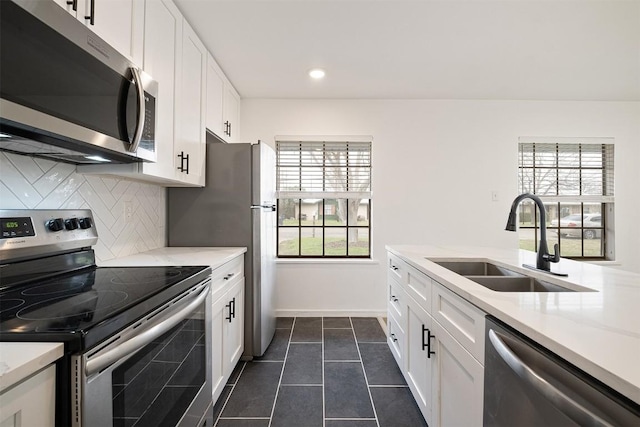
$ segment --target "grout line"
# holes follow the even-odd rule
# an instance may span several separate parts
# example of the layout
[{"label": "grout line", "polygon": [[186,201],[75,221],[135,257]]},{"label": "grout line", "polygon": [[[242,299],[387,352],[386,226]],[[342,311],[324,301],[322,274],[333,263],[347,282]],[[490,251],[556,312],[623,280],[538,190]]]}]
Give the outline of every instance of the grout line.
[{"label": "grout line", "polygon": [[410,386],[406,385],[371,385],[368,387],[373,388],[407,388]]},{"label": "grout line", "polygon": [[297,384],[293,383],[291,384],[281,384],[281,387],[320,387],[324,385],[322,384]]},{"label": "grout line", "polygon": [[333,417],[329,418],[326,418],[326,420],[335,421],[373,421],[377,419],[375,418],[342,418]]},{"label": "grout line", "polygon": [[323,330],[326,329],[334,329],[347,330],[351,330],[351,328],[347,327],[324,327]]},{"label": "grout line", "polygon": [[292,344],[322,344],[322,341],[291,341]]},{"label": "grout line", "polygon": [[269,420],[269,418],[265,417],[221,417],[218,419],[227,420]]},{"label": "grout line", "polygon": [[353,333],[356,344],[357,349],[360,360],[360,362],[369,396],[377,426],[380,427],[380,424],[378,418],[376,409],[373,400],[366,372],[363,361],[362,362],[362,357],[358,341],[355,332],[355,328],[353,327],[353,323],[351,317],[349,319],[351,323],[353,329]]},{"label": "grout line", "polygon": [[349,363],[360,362],[360,360],[355,359],[353,360],[325,360],[325,362],[330,363]]},{"label": "grout line", "polygon": [[[246,366],[247,362],[245,361],[243,364],[242,368],[235,381],[231,386],[231,390],[227,396],[220,410],[220,412],[218,416],[213,425],[213,427],[217,425],[226,406],[235,388],[238,383],[241,376]],[[223,391],[226,386],[230,384],[225,384],[223,388]],[[214,407],[216,402],[213,402]]]},{"label": "grout line", "polygon": [[325,393],[325,366],[324,343],[325,340],[324,335],[324,316],[321,321],[321,325],[322,327],[321,331],[322,341],[321,350],[322,372],[322,426],[325,427],[326,421]]},{"label": "grout line", "polygon": [[276,404],[280,389],[283,375],[286,364],[287,359],[291,343],[291,340],[295,326],[296,318],[294,317],[289,338],[282,367],[274,400],[271,413],[269,419],[268,427],[271,427],[272,422]]}]

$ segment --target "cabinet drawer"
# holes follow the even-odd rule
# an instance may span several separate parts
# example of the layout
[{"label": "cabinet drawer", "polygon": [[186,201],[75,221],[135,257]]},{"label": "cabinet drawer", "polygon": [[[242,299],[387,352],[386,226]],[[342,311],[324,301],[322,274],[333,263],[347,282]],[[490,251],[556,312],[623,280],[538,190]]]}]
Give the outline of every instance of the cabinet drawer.
[{"label": "cabinet drawer", "polygon": [[432,289],[432,279],[423,273],[412,267],[407,265],[406,270],[406,283],[405,288],[409,296],[414,298],[426,311],[429,311],[431,307]]},{"label": "cabinet drawer", "polygon": [[432,307],[431,314],[434,319],[470,353],[484,366],[484,341],[485,313],[460,297],[436,282],[433,282],[432,293]]},{"label": "cabinet drawer", "polygon": [[392,316],[388,316],[387,323],[389,336],[387,340],[392,353],[400,369],[404,373],[405,371],[405,331],[401,328],[399,326],[396,321]]},{"label": "cabinet drawer", "polygon": [[396,256],[388,252],[388,267],[389,275],[395,278],[397,282],[405,285],[407,277],[407,264]]},{"label": "cabinet drawer", "polygon": [[388,278],[388,310],[395,318],[398,324],[403,329],[407,328],[406,327],[407,299],[406,295],[399,284],[391,278]]},{"label": "cabinet drawer", "polygon": [[220,291],[224,292],[229,284],[236,281],[239,278],[244,277],[244,256],[239,256],[234,259],[213,270],[211,287],[214,298],[216,293]]}]

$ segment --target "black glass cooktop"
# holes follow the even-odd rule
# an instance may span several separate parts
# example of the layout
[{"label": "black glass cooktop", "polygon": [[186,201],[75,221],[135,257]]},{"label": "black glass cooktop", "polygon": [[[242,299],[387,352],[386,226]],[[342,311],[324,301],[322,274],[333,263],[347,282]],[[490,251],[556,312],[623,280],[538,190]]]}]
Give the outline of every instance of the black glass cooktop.
[{"label": "black glass cooktop", "polygon": [[0,292],[0,338],[4,341],[14,340],[51,341],[78,341],[77,346],[85,348],[107,337],[112,333],[123,327],[207,277],[207,267],[197,266],[177,267],[88,267],[76,272],[51,279],[11,288]]}]

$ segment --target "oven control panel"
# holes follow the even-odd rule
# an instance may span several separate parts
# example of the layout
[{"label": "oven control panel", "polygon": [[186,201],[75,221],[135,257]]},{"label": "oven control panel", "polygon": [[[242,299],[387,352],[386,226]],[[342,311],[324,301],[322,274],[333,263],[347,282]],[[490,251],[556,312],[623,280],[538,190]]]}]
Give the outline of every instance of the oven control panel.
[{"label": "oven control panel", "polygon": [[93,246],[97,241],[98,236],[91,211],[87,209],[72,209],[70,210],[0,210],[0,259],[5,260],[45,253],[52,253]]}]

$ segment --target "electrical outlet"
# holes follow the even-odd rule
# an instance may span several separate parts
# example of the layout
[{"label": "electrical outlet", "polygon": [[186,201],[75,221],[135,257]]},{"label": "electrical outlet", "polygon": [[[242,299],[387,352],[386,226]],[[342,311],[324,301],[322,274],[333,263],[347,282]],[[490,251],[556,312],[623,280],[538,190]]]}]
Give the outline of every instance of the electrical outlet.
[{"label": "electrical outlet", "polygon": [[124,220],[125,224],[129,224],[133,223],[133,202],[131,201],[124,201],[123,205],[124,207]]}]

